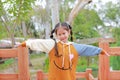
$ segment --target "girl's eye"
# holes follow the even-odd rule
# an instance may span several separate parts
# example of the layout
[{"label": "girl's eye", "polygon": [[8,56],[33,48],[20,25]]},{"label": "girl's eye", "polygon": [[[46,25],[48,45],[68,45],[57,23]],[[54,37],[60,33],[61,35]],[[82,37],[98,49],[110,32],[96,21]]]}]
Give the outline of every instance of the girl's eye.
[{"label": "girl's eye", "polygon": [[57,34],[60,36],[61,36],[61,34]]}]

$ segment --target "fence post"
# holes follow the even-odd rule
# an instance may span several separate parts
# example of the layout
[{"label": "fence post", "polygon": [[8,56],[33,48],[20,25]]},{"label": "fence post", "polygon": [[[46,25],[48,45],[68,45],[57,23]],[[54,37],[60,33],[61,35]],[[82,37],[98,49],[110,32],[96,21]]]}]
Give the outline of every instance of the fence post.
[{"label": "fence post", "polygon": [[37,74],[37,80],[44,80],[44,75],[42,71],[38,71]]},{"label": "fence post", "polygon": [[18,74],[19,80],[30,80],[29,66],[28,55],[28,49],[25,47],[18,47],[18,66],[19,72],[18,70],[19,74],[18,72],[19,76]]},{"label": "fence post", "polygon": [[[108,56],[104,54],[105,55],[100,54],[99,57],[99,73],[98,71],[99,77],[98,75],[99,80],[109,80],[110,71],[109,70],[109,57]],[[109,42],[104,41],[102,42],[103,41],[99,42],[99,47],[103,49],[107,52],[109,52]]]},{"label": "fence post", "polygon": [[86,80],[89,80],[89,74],[91,73],[92,75],[92,70],[90,69],[86,69]]}]

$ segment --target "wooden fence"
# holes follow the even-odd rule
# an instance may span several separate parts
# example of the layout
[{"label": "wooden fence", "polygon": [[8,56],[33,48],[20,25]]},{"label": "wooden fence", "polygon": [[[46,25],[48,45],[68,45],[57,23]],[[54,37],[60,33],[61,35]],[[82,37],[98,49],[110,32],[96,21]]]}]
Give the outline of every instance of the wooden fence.
[{"label": "wooden fence", "polygon": [[[12,74],[14,73],[9,74],[11,73],[6,74],[2,73],[4,74],[0,74],[0,80],[30,80],[29,64],[27,63],[29,63],[28,58],[28,49],[24,47],[18,47],[20,48],[10,49],[0,49],[0,58],[18,58],[18,73],[16,73]],[[109,56],[105,55],[101,55],[100,53],[99,58],[99,65],[98,80],[120,80],[120,71],[114,71],[116,70],[110,71],[110,69]],[[113,42],[113,40],[109,39],[100,39],[99,43],[99,47],[103,48],[106,52],[112,56],[120,56],[120,47],[110,47],[109,42]],[[97,80],[97,78],[94,78],[92,75],[92,71],[91,69],[87,69],[86,72],[76,72],[76,78],[85,78],[87,80]],[[48,78],[48,74],[46,73],[41,72],[43,71],[38,71],[37,74],[37,80],[43,80]]]},{"label": "wooden fence", "polygon": [[[24,47],[17,47],[19,48],[11,49],[0,49],[0,57],[3,58],[18,58],[18,73],[13,73],[15,74],[11,73],[6,74],[2,73],[0,75],[0,80],[30,80],[30,76],[29,67],[28,62],[29,64],[28,59],[28,49]],[[94,77],[92,75],[92,70],[91,69],[87,69],[86,72],[76,72],[76,78],[85,78],[87,80],[94,80]],[[37,80],[43,80],[48,78],[48,74],[46,73],[44,73],[40,71],[38,71],[37,74]]]},{"label": "wooden fence", "polygon": [[[99,55],[99,73],[97,74],[99,74],[98,78],[100,79],[98,80],[120,80],[120,71],[115,71],[117,70],[110,71],[110,63],[109,59],[110,57],[106,55]],[[99,43],[99,47],[103,48],[110,56],[120,56],[120,47],[110,47],[109,43],[111,42],[115,42],[114,41],[113,39],[100,39]]]},{"label": "wooden fence", "polygon": [[[87,80],[95,80],[95,79],[92,74],[92,70],[90,69],[86,69],[86,72],[76,72],[76,78],[78,79],[83,78]],[[48,79],[48,73],[43,73],[42,71],[38,71],[37,74],[37,80],[44,80]]]},{"label": "wooden fence", "polygon": [[28,52],[27,48],[23,47],[18,47],[20,48],[10,49],[0,49],[0,57],[3,58],[18,58],[18,73],[12,73],[10,74],[11,73],[3,74],[5,73],[0,74],[0,80],[30,80],[29,66],[28,63]]}]

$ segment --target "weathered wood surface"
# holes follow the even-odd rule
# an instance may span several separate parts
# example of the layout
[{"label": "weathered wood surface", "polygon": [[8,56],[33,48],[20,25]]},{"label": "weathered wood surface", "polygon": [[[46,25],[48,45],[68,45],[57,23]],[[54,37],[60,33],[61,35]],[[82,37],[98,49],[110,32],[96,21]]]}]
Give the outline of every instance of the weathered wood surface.
[{"label": "weathered wood surface", "polygon": [[29,63],[28,58],[28,49],[24,47],[17,47],[19,48],[9,49],[0,49],[0,57],[3,58],[14,58],[14,57],[18,58],[18,73],[12,74],[14,73],[9,74],[11,73],[7,74],[3,74],[5,73],[1,74],[0,75],[0,80],[30,80],[29,66],[28,63]]}]

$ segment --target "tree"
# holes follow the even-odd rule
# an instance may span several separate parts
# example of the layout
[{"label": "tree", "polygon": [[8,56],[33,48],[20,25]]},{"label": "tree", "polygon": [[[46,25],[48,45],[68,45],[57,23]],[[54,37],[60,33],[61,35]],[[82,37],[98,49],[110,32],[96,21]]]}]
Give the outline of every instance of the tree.
[{"label": "tree", "polygon": [[2,12],[0,15],[1,22],[6,29],[6,30],[8,33],[10,37],[12,42],[12,46],[14,46],[15,42],[14,37],[15,34],[14,34],[16,27],[20,25],[22,22],[23,21],[27,20],[31,16],[30,12],[31,13],[32,8],[31,4],[35,1],[29,0],[19,0],[21,1],[17,0],[9,0],[5,1],[7,0],[2,1],[0,0],[0,12]]},{"label": "tree", "polygon": [[76,39],[78,39],[91,38],[100,36],[98,32],[97,31],[97,27],[101,25],[103,25],[103,23],[96,12],[93,10],[92,10],[85,9],[81,11],[81,14],[80,12],[76,18],[75,18],[73,26],[75,26],[73,28],[74,34],[75,32]]},{"label": "tree", "polygon": [[98,10],[96,9],[100,17],[104,24],[103,28],[102,26],[103,30],[102,33],[104,34],[101,34],[105,37],[113,37],[111,35],[113,34],[111,32],[113,27],[119,27],[120,25],[119,19],[120,21],[119,17],[120,19],[120,9],[119,11],[120,5],[119,6],[120,2],[119,0],[115,3],[114,3],[111,1],[110,1],[105,4],[104,4],[101,2],[96,3],[94,9],[96,6],[96,4],[99,4],[99,6]]},{"label": "tree", "polygon": [[[55,24],[61,21],[65,21],[69,20],[67,19],[69,14],[71,10],[69,5],[67,4],[70,2],[71,2],[75,3],[77,0],[76,1],[72,0],[64,0],[66,1],[58,0],[46,0],[46,6],[47,7],[43,8],[40,6],[35,7],[34,10],[37,10],[35,12],[35,16],[37,12],[38,13],[40,14],[38,18],[38,14],[35,19],[37,19],[37,23],[39,21],[43,21],[38,23],[42,26],[44,24],[45,31],[47,35],[46,36],[49,34],[50,34],[51,29],[50,26],[52,26],[52,30],[54,28]],[[80,1],[80,0],[79,1],[78,3],[76,7],[76,4],[74,10],[77,12],[73,14],[76,14],[77,16],[77,14],[80,10],[82,8],[88,3],[92,0],[84,0]],[[66,16],[63,20],[63,16],[62,18],[60,17],[64,15],[65,17]],[[70,17],[72,17],[73,13],[72,14],[71,12]],[[65,8],[64,10],[63,9],[63,5]],[[76,8],[78,7],[78,8],[76,11],[75,8]],[[41,1],[41,3],[43,2],[45,1]],[[74,18],[69,18],[72,19]],[[63,10],[63,11],[62,11],[60,10]],[[41,18],[40,16],[41,14]],[[80,6],[81,5],[83,6]],[[65,12],[65,15],[64,14]]]},{"label": "tree", "polygon": [[[120,56],[115,56],[111,58],[111,65],[114,70],[120,70],[120,63],[119,65]],[[120,27],[116,27],[118,28],[113,28],[112,33],[113,31],[113,37],[114,37],[116,41],[115,46],[120,46]]]},{"label": "tree", "polygon": [[51,0],[51,15],[52,19],[51,17],[52,21],[52,27],[53,29],[56,24],[57,23],[60,21],[59,18],[59,7],[58,0]]},{"label": "tree", "polygon": [[[113,2],[108,2],[106,5],[105,12],[106,10],[105,15],[104,21],[108,22],[109,24],[109,25],[108,29],[111,34],[112,32],[113,37],[116,39],[116,43],[113,45],[118,46],[120,46],[120,40],[119,42],[120,38],[120,35],[119,37],[120,31],[120,20],[119,22],[120,18],[120,4],[119,6],[120,2],[119,0],[118,1],[116,4],[111,3]],[[113,69],[115,69],[120,70],[120,66],[119,62],[120,58],[119,56],[115,56],[111,58],[111,65]]]},{"label": "tree", "polygon": [[[15,0],[2,0],[4,1],[0,1],[0,12],[3,12],[0,15],[1,22],[6,29],[6,30],[9,34],[9,37],[10,35],[12,42],[12,44],[13,46],[15,41],[14,38],[16,30],[20,29],[25,37],[27,36],[27,31],[26,33],[27,28],[26,27],[26,23],[24,23],[28,20],[30,21],[31,18],[33,14],[33,9],[34,3],[33,5],[34,1],[32,0],[19,0],[21,1]],[[46,11],[44,15],[44,17],[46,16],[46,18],[43,18],[41,19],[46,19],[44,24],[43,22],[41,25],[46,26],[45,29],[46,33],[47,31],[46,35],[48,35],[50,31],[50,26],[51,26],[50,24],[52,23],[52,27],[54,27],[54,26],[58,21],[59,23],[60,18],[59,20],[59,11],[60,7],[59,7],[60,5],[58,4],[59,2],[62,3],[62,1],[54,0],[46,0],[46,5],[47,3],[45,10],[46,8],[45,12]],[[77,1],[78,0],[74,1],[74,3],[77,2],[71,11],[68,17],[67,21],[70,23],[71,23],[80,10],[87,4],[92,1],[90,0],[79,0]],[[68,1],[67,1],[68,3],[70,2]],[[7,6],[9,7],[6,7]],[[52,12],[49,12],[50,11]],[[49,14],[46,14],[47,13]]]},{"label": "tree", "polygon": [[2,25],[1,23],[0,26],[0,39],[5,38],[7,35],[6,30]]},{"label": "tree", "polygon": [[[106,10],[105,8],[106,13],[105,17],[106,15],[106,18],[111,26],[115,26],[115,27],[118,26],[116,27],[120,26],[119,22],[120,14],[120,9],[119,11],[120,7],[120,4],[119,6],[120,0],[118,3],[114,4],[112,2],[108,2],[106,5]],[[116,24],[112,25],[112,24],[111,22],[114,22]]]},{"label": "tree", "polygon": [[[66,15],[68,19],[66,20],[70,25],[72,23],[74,19],[78,14],[82,8],[85,8],[83,7],[92,1],[93,0],[75,0],[74,3],[76,2],[78,3],[73,5],[75,5],[70,12],[69,15]],[[61,5],[57,4],[60,2],[57,0],[51,0],[51,10],[52,22],[53,28],[54,26],[54,25],[60,21],[59,16],[59,15],[60,11],[59,13],[60,7],[59,6]],[[63,4],[62,3],[64,4],[64,2],[71,2],[67,0],[68,1],[62,1],[59,3]],[[69,6],[68,5],[68,7],[69,7]],[[64,21],[65,21],[65,20],[64,19]]]},{"label": "tree", "polygon": [[72,24],[72,23],[74,19],[78,14],[81,10],[81,9],[85,7],[85,5],[90,4],[88,3],[92,2],[92,0],[78,0],[77,4],[74,6],[69,15],[68,19],[68,23],[71,24]]},{"label": "tree", "polygon": [[[51,21],[50,16],[50,10],[49,12],[50,8],[49,10],[49,5],[46,6],[46,8],[44,8],[40,5],[37,5],[33,7],[34,11],[34,14],[32,18],[32,21],[37,29],[38,33],[39,31],[39,38],[49,38],[49,35],[51,30],[51,26],[50,25],[51,22],[50,19]],[[44,36],[45,37],[40,37],[41,36],[41,32],[43,32],[42,36],[43,34]],[[47,4],[48,4],[48,3],[47,2]]]}]

